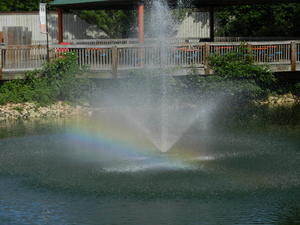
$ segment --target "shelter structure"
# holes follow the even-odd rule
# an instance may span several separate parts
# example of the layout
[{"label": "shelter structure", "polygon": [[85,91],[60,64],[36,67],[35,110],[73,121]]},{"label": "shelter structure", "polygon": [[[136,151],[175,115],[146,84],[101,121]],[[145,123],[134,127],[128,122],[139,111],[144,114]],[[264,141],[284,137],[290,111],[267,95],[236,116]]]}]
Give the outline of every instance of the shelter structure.
[{"label": "shelter structure", "polygon": [[138,38],[140,43],[144,43],[144,10],[145,6],[143,1],[135,0],[54,0],[50,5],[54,6],[58,8],[58,39],[59,43],[63,42],[63,28],[62,24],[63,12],[64,9],[116,9],[114,10],[121,9],[132,9],[137,8],[138,10]]},{"label": "shelter structure", "polygon": [[[63,17],[63,10],[66,9],[129,9],[138,8],[138,37],[139,43],[144,43],[144,18],[145,0],[55,0],[49,4],[58,8],[58,39],[59,43],[63,42],[63,25],[62,21]],[[204,7],[209,7],[210,17],[209,23],[210,27],[210,40],[214,41],[214,7],[223,6],[233,5],[252,4],[265,4],[284,3],[291,2],[300,3],[300,0],[193,0],[188,6],[197,8]],[[173,6],[177,4],[177,0],[168,0],[169,4]]]},{"label": "shelter structure", "polygon": [[[61,45],[51,44],[51,59],[59,58],[63,52],[70,51],[76,55],[78,65],[82,67],[89,66],[89,76],[92,78],[116,78],[129,75],[130,71],[147,68],[155,69],[168,68],[172,69],[172,76],[180,76],[190,74],[191,70],[199,74],[211,75],[211,70],[209,66],[209,57],[211,54],[218,55],[223,55],[231,52],[235,52],[239,49],[241,44],[236,42],[188,42],[180,40],[179,41],[170,39],[170,43],[163,48],[158,44],[143,44],[144,40],[144,12],[145,4],[150,0],[55,0],[50,4],[58,8],[59,16],[58,22],[59,26],[59,41],[63,43],[63,27],[62,18],[64,10],[73,9],[138,9],[139,25],[139,44],[136,44],[136,39],[132,42],[125,43],[121,42],[129,39],[109,40],[108,42],[96,41],[92,44],[84,42]],[[253,55],[255,63],[269,64],[272,71],[277,72],[296,71],[300,71],[300,40],[291,39],[283,41],[247,42],[247,51]],[[48,47],[45,45],[26,45],[22,46],[4,45],[0,47],[0,81],[2,73],[2,79],[14,79],[24,77],[23,72],[41,68],[48,58]],[[188,6],[195,8],[209,7],[210,11],[211,22],[211,38],[213,41],[213,18],[214,8],[228,5],[253,4],[263,4],[296,2],[300,3],[300,0],[185,0],[188,1],[194,1]],[[166,0],[171,7],[177,5],[177,0]]]}]

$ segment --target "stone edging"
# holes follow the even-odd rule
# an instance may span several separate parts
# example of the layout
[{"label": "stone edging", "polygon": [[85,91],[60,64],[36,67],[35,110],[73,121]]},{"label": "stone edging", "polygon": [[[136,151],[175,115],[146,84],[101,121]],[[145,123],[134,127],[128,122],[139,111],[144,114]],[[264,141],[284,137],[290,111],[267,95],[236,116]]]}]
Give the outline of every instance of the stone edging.
[{"label": "stone edging", "polygon": [[265,100],[257,102],[256,103],[260,105],[277,106],[288,106],[296,104],[300,104],[300,97],[289,93],[290,94],[278,95],[274,96],[270,96]]},{"label": "stone edging", "polygon": [[12,120],[23,119],[50,118],[68,117],[83,114],[89,112],[88,108],[80,106],[72,106],[66,103],[62,102],[57,102],[48,106],[39,106],[34,103],[11,103],[4,105],[0,106],[0,121]]}]

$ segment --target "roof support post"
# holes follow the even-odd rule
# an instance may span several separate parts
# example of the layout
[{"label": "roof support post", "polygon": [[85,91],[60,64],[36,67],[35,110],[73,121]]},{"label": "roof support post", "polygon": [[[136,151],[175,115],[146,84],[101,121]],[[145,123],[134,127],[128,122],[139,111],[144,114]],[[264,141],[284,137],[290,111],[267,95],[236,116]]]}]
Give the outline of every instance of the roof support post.
[{"label": "roof support post", "polygon": [[138,35],[139,43],[144,43],[144,5],[143,3],[139,3],[138,6]]},{"label": "roof support post", "polygon": [[58,8],[58,43],[62,43],[63,41],[63,10],[60,8]]},{"label": "roof support post", "polygon": [[[139,3],[138,6],[138,38],[139,44],[143,45],[145,40],[144,35],[144,5],[143,3]],[[144,46],[140,46],[139,53],[139,64],[142,68],[144,65],[144,61],[145,51]]]},{"label": "roof support post", "polygon": [[210,35],[210,41],[212,41],[213,42],[215,38],[215,37],[214,33],[215,35],[214,29],[215,31],[215,25],[214,12],[214,8],[212,5],[209,9],[209,19]]}]

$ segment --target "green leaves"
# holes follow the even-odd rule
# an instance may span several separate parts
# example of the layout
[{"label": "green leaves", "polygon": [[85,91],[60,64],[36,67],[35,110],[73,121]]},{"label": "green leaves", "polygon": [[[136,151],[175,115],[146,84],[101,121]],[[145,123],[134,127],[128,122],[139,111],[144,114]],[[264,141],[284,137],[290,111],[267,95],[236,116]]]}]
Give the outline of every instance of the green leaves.
[{"label": "green leaves", "polygon": [[80,17],[81,18],[88,22],[88,23],[97,25],[97,27],[104,31],[110,38],[117,38],[128,37],[131,33],[135,31],[136,26],[134,22],[136,17],[136,11],[122,10],[84,10],[80,11],[76,11],[76,12]]},{"label": "green leaves", "polygon": [[52,0],[39,1],[41,0],[1,0],[0,3],[0,11],[4,12],[15,11],[37,11],[39,8],[39,3],[42,2],[49,2]]},{"label": "green leaves", "polygon": [[272,73],[267,66],[255,65],[253,57],[251,54],[247,53],[247,49],[243,46],[236,52],[231,52],[224,55],[214,55],[210,56],[209,61],[210,66],[213,68],[215,74],[226,79],[230,79],[241,80],[250,79],[254,80],[257,84],[265,87],[269,85],[276,80]]},{"label": "green leaves", "polygon": [[214,74],[219,78],[219,82],[214,85],[218,87],[217,89],[225,94],[233,96],[238,96],[239,98],[252,99],[263,97],[267,95],[270,91],[269,89],[271,85],[275,82],[275,78],[273,74],[268,67],[259,65],[255,65],[252,55],[247,53],[247,49],[245,49],[245,46],[242,46],[238,52],[234,52],[228,53],[224,55],[214,55],[210,56],[209,61],[210,67],[214,70]]},{"label": "green leaves", "polygon": [[220,24],[218,33],[222,36],[238,36],[242,37],[259,36],[281,36],[295,37],[300,35],[300,4],[294,3],[290,3],[288,4],[260,5],[244,6],[234,6],[221,8],[217,15]]},{"label": "green leaves", "polygon": [[55,60],[51,63],[47,64],[40,70],[26,73],[26,80],[15,80],[4,83],[0,88],[0,104],[26,102],[36,102],[43,105],[52,103],[57,100],[68,101],[72,101],[72,102],[80,100],[86,96],[84,95],[94,87],[90,80],[76,78],[77,75],[82,72],[77,62],[77,57],[72,53],[65,53],[63,57]]}]

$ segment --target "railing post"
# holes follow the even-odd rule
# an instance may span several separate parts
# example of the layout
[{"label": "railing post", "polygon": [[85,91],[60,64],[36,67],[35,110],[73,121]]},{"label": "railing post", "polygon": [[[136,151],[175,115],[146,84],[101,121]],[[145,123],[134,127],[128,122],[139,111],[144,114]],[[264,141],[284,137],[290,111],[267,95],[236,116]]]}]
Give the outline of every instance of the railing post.
[{"label": "railing post", "polygon": [[118,66],[118,50],[117,46],[114,46],[112,49],[112,72],[113,78],[117,78]]},{"label": "railing post", "polygon": [[296,71],[297,59],[297,46],[295,41],[292,41],[291,44],[291,71]]},{"label": "railing post", "polygon": [[139,47],[139,53],[138,51],[139,56],[138,54],[139,60],[139,65],[140,67],[144,67],[145,63],[145,47],[144,46],[142,47],[143,46]]},{"label": "railing post", "polygon": [[252,55],[252,45],[249,43],[247,43],[247,54]]},{"label": "railing post", "polygon": [[55,58],[55,48],[49,48],[49,62],[53,61]]},{"label": "railing post", "polygon": [[204,52],[204,69],[205,75],[209,75],[210,73],[209,62],[209,58],[208,60],[210,53],[210,45],[207,43],[206,42],[204,49],[205,47]]}]

